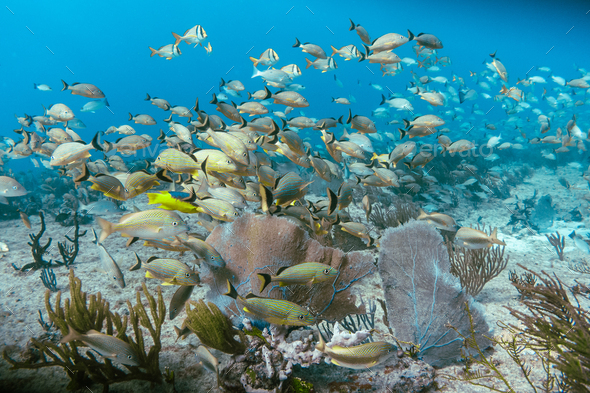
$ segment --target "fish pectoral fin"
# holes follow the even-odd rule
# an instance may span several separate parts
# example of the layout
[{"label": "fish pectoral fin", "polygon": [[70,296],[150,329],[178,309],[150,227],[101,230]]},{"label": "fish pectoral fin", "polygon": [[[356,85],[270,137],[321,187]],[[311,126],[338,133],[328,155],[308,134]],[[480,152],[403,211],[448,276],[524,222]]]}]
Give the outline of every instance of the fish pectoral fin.
[{"label": "fish pectoral fin", "polygon": [[338,366],[341,366],[337,360],[333,359],[332,358],[331,363],[332,363]]},{"label": "fish pectoral fin", "polygon": [[279,286],[282,287],[288,286],[288,283],[283,282],[279,282]]},{"label": "fish pectoral fin", "polygon": [[154,276],[150,271],[146,271],[145,277],[148,278],[158,278]]},{"label": "fish pectoral fin", "polygon": [[158,227],[160,228],[157,228],[156,232],[159,233],[164,229],[162,227]]},{"label": "fish pectoral fin", "polygon": [[168,286],[175,285],[175,284],[171,282],[166,282],[166,281],[164,282],[160,285]]},{"label": "fish pectoral fin", "polygon": [[252,314],[247,307],[243,307],[243,310],[248,313]]}]

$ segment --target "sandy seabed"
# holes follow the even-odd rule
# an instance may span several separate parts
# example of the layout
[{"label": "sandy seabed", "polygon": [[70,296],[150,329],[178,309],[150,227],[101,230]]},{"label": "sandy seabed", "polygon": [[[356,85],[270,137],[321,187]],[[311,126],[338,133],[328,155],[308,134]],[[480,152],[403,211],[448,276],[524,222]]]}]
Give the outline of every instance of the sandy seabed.
[{"label": "sandy seabed", "polygon": [[[576,280],[590,285],[590,276],[570,271],[567,266],[567,259],[579,260],[587,257],[566,237],[565,261],[559,261],[555,252],[544,235],[524,228],[508,226],[511,214],[501,199],[491,198],[478,203],[462,200],[460,206],[449,213],[463,226],[474,226],[480,221],[498,228],[498,237],[507,243],[505,254],[510,258],[507,268],[496,278],[488,283],[476,299],[484,307],[486,319],[494,334],[502,334],[496,322],[516,323],[506,308],[524,309],[519,300],[519,295],[508,279],[510,269],[522,273],[517,262],[537,272],[555,273],[565,285],[572,286]],[[45,289],[39,277],[39,271],[23,273],[13,270],[12,263],[21,266],[32,261],[30,248],[27,244],[29,233],[37,233],[40,226],[39,217],[30,217],[33,229],[27,229],[20,220],[0,221],[0,241],[6,243],[9,249],[0,260],[0,312],[1,350],[7,349],[13,357],[24,348],[31,337],[39,337],[45,333],[37,321],[39,309],[47,320],[44,303]],[[139,242],[129,248],[124,247],[127,239],[114,233],[103,243],[125,274],[126,288],[121,289],[98,271],[99,259],[90,232],[80,240],[80,251],[73,268],[76,276],[82,280],[82,290],[89,293],[101,292],[114,313],[128,314],[126,300],[135,303],[136,291],[141,291],[141,283],[145,282],[151,293],[155,294],[160,281],[146,279],[142,271],[127,271],[135,262],[133,251],[138,251],[143,260],[152,255],[174,257],[187,262],[194,258],[189,254],[178,258],[178,254],[142,247]],[[588,185],[581,178],[579,169],[567,166],[556,169],[539,168],[533,176],[513,189],[511,194],[521,200],[531,197],[536,189],[539,197],[550,193],[557,213],[556,220],[546,233],[558,231],[566,236],[575,229],[588,228]],[[186,314],[184,310],[174,321],[167,321],[163,326],[160,366],[175,370],[177,392],[206,392],[216,385],[214,375],[199,365],[194,352],[200,341],[194,334],[177,342],[173,326],[180,326]],[[64,391],[69,381],[64,371],[58,367],[35,370],[9,370],[9,366],[3,359],[0,363],[0,383],[3,392],[51,392]],[[370,385],[379,386],[378,380],[386,363],[365,373],[324,364],[306,369],[295,369],[295,375],[314,383],[316,392],[329,392],[327,381],[349,380],[353,374],[358,376],[357,382],[367,381]],[[532,392],[519,369],[502,349],[497,348],[490,353],[516,392]],[[383,298],[380,276],[375,274],[364,278],[355,285],[353,291],[362,295],[364,300]],[[112,385],[109,392],[153,392],[166,391],[166,386],[151,386],[146,382],[134,382]],[[448,392],[486,392],[490,390],[437,376],[438,385]],[[54,243],[62,241],[69,228],[60,226],[50,216],[46,218],[47,230],[43,238],[52,237]],[[540,382],[544,375],[540,361],[533,352],[524,351],[523,357],[532,369],[531,379]],[[69,297],[68,270],[58,266],[55,270],[57,285],[65,297]],[[565,222],[559,219],[574,208],[579,208],[583,218],[583,222]],[[437,370],[437,375],[460,375],[462,368],[461,364]],[[161,286],[167,307],[175,290],[173,286]],[[376,314],[376,330],[387,331],[382,322],[383,314],[378,306]],[[208,287],[196,287],[190,299],[204,298]],[[142,196],[133,201],[136,206],[143,210],[148,208],[146,196]],[[571,189],[562,188],[555,179],[565,177],[572,185]],[[222,369],[229,360],[228,355],[213,351],[220,361]],[[353,218],[365,215],[358,206],[349,208]],[[56,246],[49,254],[52,259],[60,259]],[[196,217],[189,217],[190,228],[197,228]],[[100,385],[92,385],[87,390],[95,392],[103,390]],[[92,224],[80,227],[82,231],[98,225]],[[115,222],[116,215],[105,218]],[[495,388],[503,388],[499,382],[495,382]]]}]

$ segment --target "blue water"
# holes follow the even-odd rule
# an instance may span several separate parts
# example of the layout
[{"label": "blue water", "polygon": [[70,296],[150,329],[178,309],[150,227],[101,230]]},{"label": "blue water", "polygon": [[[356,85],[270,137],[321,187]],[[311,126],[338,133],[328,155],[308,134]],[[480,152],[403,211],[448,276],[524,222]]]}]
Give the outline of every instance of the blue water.
[{"label": "blue water", "polygon": [[[173,105],[193,106],[196,97],[200,97],[201,109],[213,113],[215,106],[208,104],[213,92],[217,92],[220,79],[240,79],[251,92],[264,88],[261,78],[251,79],[252,63],[247,56],[258,56],[271,46],[280,56],[278,67],[292,63],[298,63],[304,74],[294,81],[307,87],[302,93],[311,105],[302,111],[309,117],[338,117],[347,113],[348,107],[331,103],[331,97],[347,97],[351,93],[358,102],[350,106],[354,114],[370,115],[379,105],[381,93],[368,86],[369,81],[396,92],[404,92],[411,80],[410,68],[419,75],[442,76],[452,79],[453,74],[463,77],[468,87],[475,87],[468,71],[482,71],[490,60],[489,54],[495,51],[510,73],[510,87],[532,67],[546,66],[567,80],[580,77],[574,66],[590,68],[590,53],[587,39],[590,35],[590,1],[505,1],[464,2],[346,1],[316,3],[231,1],[219,3],[198,1],[169,3],[158,1],[126,2],[78,2],[12,1],[0,10],[1,61],[0,135],[18,138],[10,129],[20,128],[13,115],[42,114],[43,108],[59,102],[67,104],[88,127],[77,132],[88,142],[96,131],[128,123],[128,112],[151,114],[158,122],[158,126],[133,125],[137,132],[157,136],[160,128],[168,129],[162,120],[169,115],[144,100],[145,94],[165,98]],[[301,41],[319,44],[330,54],[330,44],[338,48],[353,43],[361,50],[361,41],[354,31],[348,31],[349,18],[365,27],[373,39],[391,31],[406,35],[409,28],[415,35],[422,32],[435,34],[445,45],[437,55],[450,57],[453,63],[439,72],[427,72],[414,66],[406,67],[401,75],[382,77],[378,65],[348,61],[336,56],[338,70],[323,74],[311,68],[305,71],[305,54],[292,46],[296,37]],[[202,48],[181,43],[182,56],[169,61],[158,57],[150,57],[149,45],[156,48],[174,42],[171,32],[181,33],[196,24],[203,25],[214,50],[209,57]],[[95,84],[107,95],[112,113],[105,109],[93,114],[78,112],[89,99],[61,91],[61,78],[68,83],[83,82]],[[507,118],[497,103],[481,122],[492,122]],[[481,98],[477,101],[460,104],[469,113],[474,102],[485,112],[495,103]],[[432,111],[427,101],[415,99],[412,103],[419,114]],[[415,57],[411,43],[394,50],[401,57]],[[54,89],[51,93],[33,90],[33,83],[46,83]],[[387,126],[384,121],[377,121],[380,130],[397,134],[397,126]],[[549,81],[545,87],[556,87],[547,74],[534,70],[528,76],[541,75]],[[334,72],[345,88],[337,87],[333,79]],[[547,105],[539,102],[538,106],[546,113],[552,109]],[[537,119],[532,112],[524,112],[518,116]],[[535,90],[540,97],[543,85]],[[499,94],[493,86],[490,95]],[[443,88],[432,83],[430,88]],[[285,109],[275,104],[274,110]]]}]

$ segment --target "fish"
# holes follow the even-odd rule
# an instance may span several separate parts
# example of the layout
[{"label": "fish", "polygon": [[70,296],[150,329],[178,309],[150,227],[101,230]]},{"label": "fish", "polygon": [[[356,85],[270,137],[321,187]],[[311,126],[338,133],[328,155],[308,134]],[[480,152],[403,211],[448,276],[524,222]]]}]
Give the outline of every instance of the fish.
[{"label": "fish", "polygon": [[369,34],[366,29],[359,24],[355,24],[350,18],[351,26],[349,27],[349,31],[355,30],[356,32],[359,36],[363,43],[367,44],[365,45],[370,45],[372,42],[370,38]]},{"label": "fish", "polygon": [[177,236],[176,239],[179,243],[187,247],[198,257],[204,260],[204,262],[211,266],[219,268],[223,268],[227,265],[223,258],[215,248],[206,242],[197,238],[191,236],[185,237],[187,238]]},{"label": "fish", "polygon": [[465,248],[472,249],[490,248],[493,244],[504,246],[507,244],[497,239],[497,228],[494,229],[491,235],[479,230],[467,227],[461,227],[457,232],[455,236],[455,243],[460,246]]},{"label": "fish", "polygon": [[105,135],[106,135],[117,132],[124,135],[132,135],[136,132],[134,128],[128,125],[123,125],[119,127],[111,126],[105,131]]},{"label": "fish", "polygon": [[[346,61],[359,58],[357,59],[363,60],[362,55],[354,45],[347,45],[337,50],[334,46],[331,46],[332,51],[331,57],[337,54],[344,58]],[[339,80],[335,78],[336,83],[338,84]],[[341,87],[343,86],[338,86]]]},{"label": "fish", "polygon": [[107,99],[102,100],[94,100],[87,103],[79,110],[82,112],[86,112],[95,113],[96,111],[105,107],[109,107],[110,106]]},{"label": "fish", "polygon": [[457,227],[455,220],[451,217],[445,214],[433,212],[431,213],[427,213],[423,210],[419,208],[419,215],[417,218],[417,220],[425,221],[434,226],[435,228],[447,231],[455,231]]},{"label": "fish", "polygon": [[31,229],[31,223],[27,214],[19,210],[19,214],[24,225],[29,229]]},{"label": "fish", "polygon": [[316,262],[305,262],[289,267],[282,267],[278,269],[275,275],[273,275],[262,273],[257,274],[261,282],[260,293],[272,282],[279,282],[279,286],[296,285],[311,285],[335,279],[339,273],[337,269],[335,269],[328,265]]},{"label": "fish", "polygon": [[251,293],[243,297],[239,295],[228,279],[227,281],[228,291],[224,294],[234,299],[241,310],[253,315],[257,318],[273,324],[293,326],[308,326],[315,323],[315,319],[308,310],[290,301],[267,298],[259,297]]},{"label": "fish", "polygon": [[331,362],[336,365],[353,369],[364,369],[369,368],[381,363],[394,354],[396,349],[395,345],[383,341],[379,341],[348,347],[344,347],[337,345],[330,347],[325,343],[321,335],[319,341],[315,348],[331,358]]},{"label": "fish", "polygon": [[273,197],[276,201],[276,204],[280,206],[286,206],[295,200],[304,196],[305,194],[305,188],[314,181],[306,182],[298,175],[294,172],[288,172],[276,180],[275,186],[273,192]]},{"label": "fish", "polygon": [[7,197],[18,197],[23,196],[28,194],[28,191],[17,181],[13,178],[6,176],[0,176],[0,196]]},{"label": "fish", "polygon": [[190,229],[188,226],[177,213],[154,208],[153,210],[139,211],[122,216],[118,223],[112,223],[99,217],[95,218],[102,230],[99,239],[100,244],[111,234],[115,232],[121,232],[124,237],[137,237],[143,239],[160,239],[186,232]]},{"label": "fish", "polygon": [[76,83],[69,85],[63,80],[61,79],[63,86],[61,91],[69,90],[74,95],[80,95],[88,98],[92,98],[96,99],[105,98],[104,94],[99,88],[92,84],[86,83]]},{"label": "fish", "polygon": [[136,258],[136,264],[129,270],[134,271],[144,267],[146,271],[145,277],[157,279],[163,281],[162,285],[194,286],[200,284],[199,275],[188,266],[180,261],[173,259],[159,258],[154,256],[149,258],[144,264],[136,253],[134,253]]},{"label": "fish", "polygon": [[[104,141],[104,152],[115,150],[123,154],[129,155],[138,150],[140,150],[150,146],[152,141],[152,137],[146,134],[138,135],[131,135],[121,138],[117,139],[114,143]],[[98,146],[96,144],[95,148]]]},{"label": "fish", "polygon": [[504,82],[508,82],[508,75],[507,71],[505,67],[496,57],[496,52],[493,52],[495,53],[489,55],[493,58],[492,63],[493,68]]},{"label": "fish", "polygon": [[217,383],[217,387],[220,387],[219,370],[219,363],[218,359],[213,356],[207,348],[203,345],[199,345],[199,347],[197,347],[196,354],[198,360],[201,365],[210,371],[216,374]]},{"label": "fish", "polygon": [[52,88],[49,86],[45,84],[38,84],[34,83],[34,89],[36,89],[42,91],[52,91]]},{"label": "fish", "polygon": [[307,64],[306,69],[310,67],[311,66],[316,69],[321,70],[322,73],[329,71],[334,70],[338,68],[337,64],[332,57],[330,57],[325,59],[319,58],[313,61],[307,58],[305,59]]},{"label": "fish", "polygon": [[48,110],[45,111],[45,116],[48,116],[49,118],[58,122],[62,122],[67,123],[67,121],[71,120],[75,117],[73,111],[69,107],[61,103],[52,105]]},{"label": "fish", "polygon": [[420,47],[424,47],[430,49],[442,49],[443,45],[441,41],[434,35],[430,34],[421,33],[415,36],[408,30],[409,36],[418,43]]},{"label": "fish", "polygon": [[195,286],[183,285],[178,288],[174,294],[170,302],[169,309],[169,320],[173,320],[184,308],[186,303],[189,299],[193,291]]},{"label": "fish", "polygon": [[129,114],[129,121],[133,121],[137,124],[148,125],[156,125],[157,123],[155,119],[151,116],[146,114],[138,114],[134,116],[130,113]]},{"label": "fish", "polygon": [[146,98],[143,100],[148,101],[149,101],[154,105],[163,110],[166,111],[170,110],[171,106],[169,102],[166,100],[161,98],[155,97],[152,98],[149,94],[146,93]]},{"label": "fish", "polygon": [[81,214],[102,216],[106,215],[119,214],[124,212],[114,202],[107,200],[101,200],[87,204],[80,202],[80,206],[78,210]]},{"label": "fish", "polygon": [[568,235],[574,242],[577,248],[583,252],[587,254],[590,254],[590,246],[585,238],[574,231]]},{"label": "fish", "polygon": [[149,47],[149,48],[151,52],[150,57],[154,57],[152,56],[157,55],[160,57],[164,57],[167,59],[165,60],[170,60],[181,55],[182,53],[179,48],[177,44],[170,44],[162,46],[158,49],[153,49],[155,48]]},{"label": "fish", "polygon": [[125,288],[125,282],[124,277],[117,263],[111,256],[106,249],[102,244],[98,242],[98,236],[97,238],[96,233],[93,228],[92,230],[94,237],[94,241],[97,247],[100,260],[100,271],[108,276],[109,280],[113,280],[121,288]]},{"label": "fish", "polygon": [[249,58],[254,64],[254,66],[262,65],[271,67],[272,66],[276,64],[279,60],[279,56],[277,54],[272,48],[269,48],[263,52],[258,58],[253,57],[249,57]]},{"label": "fish", "polygon": [[183,37],[173,32],[172,34],[176,40],[174,45],[177,46],[182,41],[183,41],[190,45],[195,44],[194,48],[199,45],[204,46],[203,41],[207,38],[207,34],[201,25],[196,25],[189,29],[184,32]]},{"label": "fish", "polygon": [[108,359],[114,362],[130,366],[140,366],[139,358],[130,344],[116,337],[99,332],[95,330],[90,330],[83,334],[76,331],[68,324],[69,333],[59,341],[62,343],[68,343],[74,341],[79,341],[98,353],[103,357]]},{"label": "fish", "polygon": [[343,223],[338,221],[336,224],[341,226],[341,230],[352,235],[367,240],[367,247],[371,247],[374,243],[375,239],[370,236],[368,228],[364,224],[350,221],[352,222],[347,222]]},{"label": "fish", "polygon": [[301,42],[296,38],[296,43],[292,46],[295,47],[301,48],[301,50],[305,53],[307,53],[317,58],[318,59],[327,59],[327,58],[326,54],[322,48],[317,45],[308,42],[303,44],[299,43]]},{"label": "fish", "polygon": [[206,198],[202,199],[198,199],[193,202],[205,210],[203,211],[208,214],[212,217],[218,220],[228,222],[234,221],[239,215],[232,204],[224,200],[217,199],[213,198]]},{"label": "fish", "polygon": [[60,144],[53,152],[49,164],[52,166],[61,166],[89,158],[91,156],[89,150],[97,148],[97,144],[98,132],[94,138],[92,143],[86,144],[75,142],[71,142]]},{"label": "fish", "polygon": [[283,71],[272,68],[262,71],[258,70],[254,64],[253,69],[253,73],[251,79],[259,76],[267,82],[271,82],[285,85],[293,81],[292,80],[291,76],[287,73]]}]

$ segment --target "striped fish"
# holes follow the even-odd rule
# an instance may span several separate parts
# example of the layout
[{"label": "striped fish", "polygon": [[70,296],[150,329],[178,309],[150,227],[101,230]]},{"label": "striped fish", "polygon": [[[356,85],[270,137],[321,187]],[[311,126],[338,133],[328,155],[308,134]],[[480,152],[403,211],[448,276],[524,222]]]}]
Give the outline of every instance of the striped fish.
[{"label": "striped fish", "polygon": [[200,283],[199,275],[188,266],[180,261],[173,259],[165,259],[154,257],[150,257],[144,265],[136,252],[135,254],[136,260],[137,263],[130,269],[132,271],[137,270],[143,267],[146,271],[145,278],[154,278],[163,281],[163,285],[172,285],[193,286]]},{"label": "striped fish", "polygon": [[186,237],[180,237],[176,237],[177,242],[190,249],[197,257],[201,258],[208,264],[212,266],[217,267],[223,268],[226,264],[223,258],[215,248],[209,244],[202,240],[191,236]]},{"label": "striped fish", "polygon": [[297,199],[303,197],[305,194],[304,189],[314,181],[305,182],[300,176],[293,172],[288,172],[277,180],[273,193],[273,196],[276,201],[277,205],[286,206]]},{"label": "striped fish", "polygon": [[297,326],[308,326],[315,323],[315,318],[304,308],[294,303],[288,301],[268,298],[262,298],[250,293],[245,298],[240,296],[228,279],[228,291],[225,295],[235,299],[239,307],[246,312],[251,314],[270,323],[282,325]]},{"label": "striped fish", "polygon": [[243,141],[235,136],[225,132],[214,131],[208,128],[207,133],[213,140],[218,147],[226,154],[235,161],[240,163],[244,165],[249,165],[249,157],[248,150],[246,146]]},{"label": "striped fish", "polygon": [[152,165],[166,169],[174,173],[187,173],[197,177],[200,169],[200,164],[195,160],[193,156],[182,152],[176,149],[166,149],[160,153]]},{"label": "striped fish", "polygon": [[207,171],[222,172],[231,172],[236,171],[237,167],[234,161],[225,153],[223,151],[211,149],[202,149],[204,150],[199,150],[193,153],[192,156],[197,162],[200,166],[207,158]]},{"label": "striped fish", "polygon": [[262,273],[258,274],[261,284],[260,293],[272,282],[279,282],[280,287],[284,286],[298,284],[303,285],[308,284],[310,285],[327,281],[333,279],[338,275],[338,271],[330,266],[322,263],[314,262],[305,262],[289,267],[281,267],[274,276]]},{"label": "striped fish", "polygon": [[206,199],[196,200],[193,202],[205,210],[205,212],[214,218],[222,221],[231,222],[240,215],[235,209],[232,204],[226,201],[218,199],[210,198],[204,198]]},{"label": "striped fish", "polygon": [[127,179],[125,183],[125,190],[127,193],[127,198],[130,199],[145,192],[154,187],[160,185],[157,179],[171,183],[172,179],[165,174],[166,170],[162,169],[155,174],[151,174],[146,170],[142,170],[132,173]]},{"label": "striped fish", "polygon": [[117,178],[109,175],[101,174],[96,174],[96,176],[90,176],[87,180],[94,184],[89,188],[101,192],[107,197],[122,201],[126,201],[128,198],[128,196],[124,186]]},{"label": "striped fish", "polygon": [[246,208],[247,206],[246,201],[243,195],[236,190],[232,188],[220,187],[209,187],[208,190],[209,194],[214,198],[227,201],[233,206],[237,208]]},{"label": "striped fish", "polygon": [[339,188],[338,191],[338,204],[339,210],[341,210],[347,207],[352,201],[352,196],[353,188],[347,182],[343,182]]},{"label": "striped fish", "polygon": [[174,212],[158,209],[139,211],[122,216],[119,223],[112,223],[97,217],[96,219],[102,230],[99,239],[99,244],[114,232],[121,232],[123,236],[130,237],[136,237],[144,239],[160,239],[186,232],[189,229],[180,216]]},{"label": "striped fish", "polygon": [[[174,210],[190,214],[194,213],[203,212],[203,209],[189,202],[175,196],[176,193],[172,193],[168,191],[161,191],[158,193],[150,193],[146,194],[148,197],[148,204],[158,204],[157,208],[168,210]],[[188,196],[191,194],[185,194]]]},{"label": "striped fish", "polygon": [[378,342],[374,342],[348,347],[344,347],[336,345],[328,347],[320,335],[319,343],[316,345],[316,349],[330,357],[333,364],[344,367],[355,369],[363,369],[372,367],[384,361],[393,354],[396,347],[392,344],[382,341]]}]

